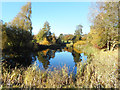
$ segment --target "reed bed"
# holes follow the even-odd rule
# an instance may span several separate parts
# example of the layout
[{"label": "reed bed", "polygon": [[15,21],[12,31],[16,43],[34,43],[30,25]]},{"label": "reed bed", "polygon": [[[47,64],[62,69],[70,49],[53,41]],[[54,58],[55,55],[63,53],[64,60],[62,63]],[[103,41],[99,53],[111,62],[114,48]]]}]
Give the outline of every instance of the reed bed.
[{"label": "reed bed", "polygon": [[119,88],[118,78],[119,80],[118,73],[118,51],[117,49],[113,51],[105,51],[96,49],[92,47],[86,46],[83,47],[85,48],[81,47],[81,48],[83,52],[87,54],[88,58],[86,63],[79,62],[81,63],[77,63],[77,73],[74,77],[73,73],[70,73],[70,75],[68,75],[68,67],[64,66],[59,70],[58,71],[55,67],[53,71],[49,70],[45,71],[40,70],[36,65],[32,65],[26,68],[20,67],[22,68],[18,68],[16,67],[13,69],[6,68],[2,67],[1,88],[17,88],[15,87],[22,88]]}]

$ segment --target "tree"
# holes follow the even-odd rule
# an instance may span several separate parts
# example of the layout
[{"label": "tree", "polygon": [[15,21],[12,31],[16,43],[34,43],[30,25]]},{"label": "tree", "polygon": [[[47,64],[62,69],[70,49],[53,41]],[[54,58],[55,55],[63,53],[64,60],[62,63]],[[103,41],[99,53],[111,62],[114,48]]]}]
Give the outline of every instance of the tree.
[{"label": "tree", "polygon": [[46,32],[47,36],[50,36],[51,34],[50,30],[50,26],[48,22],[47,21],[44,23],[44,27],[43,28]]},{"label": "tree", "polygon": [[11,26],[15,26],[16,28],[20,28],[20,29],[28,31],[32,34],[32,28],[31,15],[32,11],[31,10],[31,2],[28,2],[26,5],[21,8],[21,10],[13,20],[13,21],[9,23]]},{"label": "tree", "polygon": [[61,33],[58,37],[58,39],[62,40],[62,39],[64,35]]},{"label": "tree", "polygon": [[58,37],[56,41],[56,43],[61,44],[62,42],[63,34],[61,33]]},{"label": "tree", "polygon": [[[118,41],[118,36],[119,38],[118,31],[118,3],[116,2],[102,2],[100,3],[96,3],[94,10],[91,11],[93,12],[90,12],[91,16],[90,18],[92,18],[91,23],[92,21],[92,29],[94,29],[96,33],[94,34],[92,34],[93,40],[96,41],[98,47],[99,45],[102,48],[106,46],[107,46],[108,50],[110,50],[110,45],[112,45],[113,44],[112,42],[117,41]],[[97,38],[98,36],[99,38],[99,39]],[[93,6],[91,7],[93,8]],[[109,43],[111,42],[111,44]],[[101,43],[103,44],[100,44]]]},{"label": "tree", "polygon": [[41,29],[38,33],[36,37],[38,43],[43,40],[46,35],[46,31],[43,29]]},{"label": "tree", "polygon": [[[2,56],[6,59],[4,60],[8,62],[7,63],[11,64],[11,66],[9,65],[10,67],[14,66],[19,63],[20,64],[24,64],[24,66],[31,63],[32,58],[30,58],[31,56],[31,51],[33,50],[33,46],[32,39],[33,39],[32,34],[32,24],[30,19],[31,15],[31,3],[27,3],[27,5],[23,6],[21,12],[19,12],[17,16],[13,19],[14,20],[8,23],[3,23],[2,21],[2,31],[1,29],[2,33],[2,53],[3,51]],[[12,60],[9,60],[10,59]]]},{"label": "tree", "polygon": [[83,26],[81,25],[77,25],[76,28],[74,35],[73,42],[75,42],[79,40],[81,40],[82,34],[83,33],[82,30]]},{"label": "tree", "polygon": [[32,48],[32,37],[33,39],[32,34],[32,25],[30,17],[31,17],[31,3],[29,2],[24,6],[22,7],[20,12],[17,15],[11,22],[3,24],[2,27],[3,27],[2,29],[2,33],[5,39],[3,39],[3,45],[2,43],[3,49],[10,49],[12,53],[13,52],[18,53],[18,52],[22,52],[23,47],[25,52],[26,49],[26,52],[29,47],[29,49]]},{"label": "tree", "polygon": [[30,32],[26,31],[25,31],[22,33],[21,34],[22,30],[18,28],[17,29],[10,26],[8,27],[7,25],[3,24],[2,27],[2,49],[8,49],[15,52],[19,52],[23,49],[21,48],[26,48],[23,50],[26,51],[24,50],[28,48],[32,48],[32,36]]},{"label": "tree", "polygon": [[77,25],[76,28],[74,35],[77,36],[78,35],[82,35],[83,32],[82,31],[83,26],[81,25]]},{"label": "tree", "polygon": [[52,39],[52,43],[55,44],[56,43],[56,39],[55,34],[54,32],[51,37]]},{"label": "tree", "polygon": [[40,29],[40,30],[37,35],[37,37],[36,35],[37,41],[38,43],[42,41],[43,40],[45,40],[43,39],[51,36],[50,27],[49,23],[46,21],[44,24],[42,29]]}]

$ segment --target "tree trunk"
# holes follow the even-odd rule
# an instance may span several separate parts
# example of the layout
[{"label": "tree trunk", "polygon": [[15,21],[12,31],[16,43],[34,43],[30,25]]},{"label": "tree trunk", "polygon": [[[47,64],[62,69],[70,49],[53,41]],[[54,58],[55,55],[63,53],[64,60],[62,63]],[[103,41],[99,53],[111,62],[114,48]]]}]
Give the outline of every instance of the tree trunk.
[{"label": "tree trunk", "polygon": [[114,43],[111,49],[111,51],[113,51],[115,46],[116,46],[116,42],[115,45]]},{"label": "tree trunk", "polygon": [[114,43],[111,49],[112,52],[117,44],[118,46],[119,44],[119,43]]},{"label": "tree trunk", "polygon": [[110,48],[110,41],[108,41],[107,44],[107,49],[109,52]]}]

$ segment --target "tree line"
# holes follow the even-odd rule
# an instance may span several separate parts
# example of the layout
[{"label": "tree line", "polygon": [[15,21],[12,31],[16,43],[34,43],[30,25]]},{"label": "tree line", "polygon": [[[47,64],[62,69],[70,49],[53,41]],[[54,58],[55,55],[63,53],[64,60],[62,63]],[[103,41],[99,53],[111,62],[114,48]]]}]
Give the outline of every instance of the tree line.
[{"label": "tree line", "polygon": [[[32,29],[31,14],[32,14],[31,7],[31,2],[28,2],[27,4],[22,7],[20,12],[13,18],[13,20],[7,23],[2,20],[0,20],[1,31],[0,31],[2,34],[2,46],[1,48],[3,53],[2,54],[4,58],[7,57],[12,58],[17,57],[15,58],[22,56],[29,57],[31,52],[32,51],[34,51],[34,48],[39,47],[37,46],[43,43],[46,45],[57,44],[61,44],[63,43],[62,40],[65,41],[71,40],[76,38],[76,42],[78,38],[79,41],[81,36],[82,30],[82,26],[78,25],[76,28],[75,34],[73,35],[62,35],[61,33],[59,37],[54,36],[56,35],[50,31],[51,27],[49,23],[49,22],[46,21],[44,24],[42,30],[41,28],[37,35],[32,35]],[[28,53],[29,55],[27,55]]]},{"label": "tree line", "polygon": [[2,48],[3,52],[5,50],[10,50],[8,51],[14,53],[16,52],[20,52],[21,50],[21,48],[28,49],[32,48],[33,47],[32,42],[32,37],[33,39],[32,32],[32,28],[31,15],[32,11],[31,13],[31,4],[29,1],[26,5],[21,8],[21,10],[12,21],[7,23],[1,20],[1,22],[0,20],[1,24],[2,30],[1,28],[2,34]]},{"label": "tree line", "polygon": [[87,35],[83,34],[82,30],[83,26],[81,25],[77,25],[76,29],[74,34],[60,34],[59,37],[56,37],[55,34],[50,31],[51,28],[49,22],[45,21],[44,25],[42,29],[41,28],[37,35],[32,35],[32,30],[31,13],[32,13],[31,8],[31,2],[28,2],[26,5],[21,8],[21,10],[11,22],[7,23],[4,23],[1,19],[0,23],[2,28],[2,50],[9,50],[9,52],[13,52],[14,51],[19,52],[22,50],[21,48],[29,49],[34,47],[36,43],[41,44],[41,43],[48,44],[54,44],[58,43],[59,44],[67,41],[67,42],[71,41],[74,43],[75,43],[80,40],[85,40],[90,44],[98,48],[108,48],[108,50],[117,44],[118,44],[119,39],[120,35],[118,33],[118,28],[120,27],[118,22],[119,18],[118,14],[119,8],[119,3],[117,2],[106,2],[96,3],[93,8],[93,4],[92,6],[92,9],[94,10],[91,10],[89,16],[90,16],[90,20],[92,24],[90,27],[90,31]]}]

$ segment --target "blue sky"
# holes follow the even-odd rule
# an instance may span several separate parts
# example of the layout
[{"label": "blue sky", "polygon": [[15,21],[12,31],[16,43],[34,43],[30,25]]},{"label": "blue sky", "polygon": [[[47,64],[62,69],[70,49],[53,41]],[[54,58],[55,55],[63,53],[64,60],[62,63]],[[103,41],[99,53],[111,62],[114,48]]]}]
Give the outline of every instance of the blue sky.
[{"label": "blue sky", "polygon": [[[74,34],[76,27],[76,26],[80,24],[83,25],[83,33],[88,33],[90,30],[90,21],[89,23],[88,18],[89,8],[91,4],[90,2],[32,2],[32,17],[31,17],[33,29],[33,34],[37,34],[40,29],[41,28],[42,28],[45,21],[48,21],[50,24],[51,28],[51,32],[54,32],[56,36],[57,36],[62,33],[65,34]],[[17,14],[20,10],[22,6],[26,4],[26,2],[2,2],[2,20],[5,22],[10,22]]]}]

